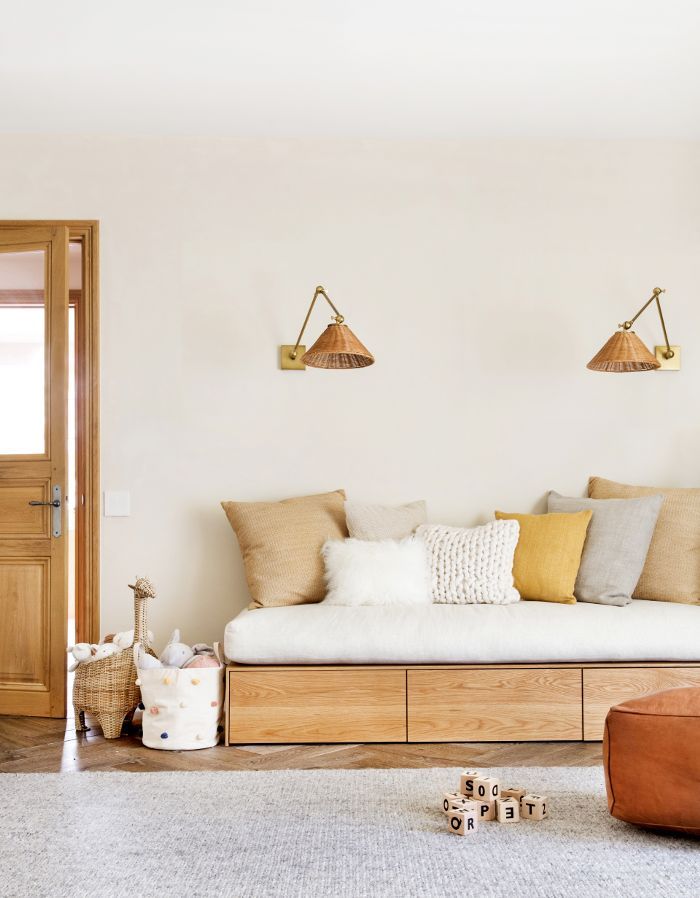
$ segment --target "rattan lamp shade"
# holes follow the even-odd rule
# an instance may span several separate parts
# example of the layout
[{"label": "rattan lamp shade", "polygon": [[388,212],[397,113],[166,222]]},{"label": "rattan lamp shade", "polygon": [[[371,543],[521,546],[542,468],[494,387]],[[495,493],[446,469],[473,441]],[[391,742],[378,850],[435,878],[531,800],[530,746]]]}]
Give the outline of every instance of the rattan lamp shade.
[{"label": "rattan lamp shade", "polygon": [[366,367],[374,363],[374,357],[345,324],[331,323],[302,358],[303,363],[311,367],[331,369],[349,369]]},{"label": "rattan lamp shade", "polygon": [[622,373],[657,369],[661,366],[656,358],[633,331],[626,331],[622,330],[615,333],[605,344],[587,365],[588,369],[597,371]]}]

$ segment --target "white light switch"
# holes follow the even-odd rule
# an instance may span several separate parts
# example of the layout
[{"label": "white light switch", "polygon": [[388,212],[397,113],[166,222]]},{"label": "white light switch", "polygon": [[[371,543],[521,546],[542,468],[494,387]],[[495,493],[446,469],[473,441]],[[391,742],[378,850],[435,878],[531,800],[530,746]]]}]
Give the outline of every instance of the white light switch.
[{"label": "white light switch", "polygon": [[104,491],[104,516],[130,516],[130,493],[127,491]]}]

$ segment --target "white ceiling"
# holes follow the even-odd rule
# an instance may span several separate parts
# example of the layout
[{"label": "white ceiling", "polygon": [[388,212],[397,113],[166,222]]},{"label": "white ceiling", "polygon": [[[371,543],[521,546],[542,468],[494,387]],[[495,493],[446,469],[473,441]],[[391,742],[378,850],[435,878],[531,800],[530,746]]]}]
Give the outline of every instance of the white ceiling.
[{"label": "white ceiling", "polygon": [[5,4],[0,36],[0,131],[259,136],[444,137],[502,136],[653,137],[700,137],[700,3],[694,0],[414,0],[229,0],[220,3],[209,0],[122,0],[118,3],[35,0],[31,3]]}]

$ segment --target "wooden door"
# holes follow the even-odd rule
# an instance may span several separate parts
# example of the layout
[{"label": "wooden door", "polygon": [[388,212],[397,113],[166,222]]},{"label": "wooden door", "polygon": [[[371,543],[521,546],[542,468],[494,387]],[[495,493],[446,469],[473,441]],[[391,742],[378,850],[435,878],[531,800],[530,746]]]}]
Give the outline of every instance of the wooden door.
[{"label": "wooden door", "polygon": [[[65,500],[67,456],[68,384],[68,227],[60,226],[0,230],[0,285],[5,289],[21,289],[29,283],[43,291],[43,307],[5,304],[0,308],[0,713],[22,715],[60,717],[66,713],[67,551]],[[59,501],[57,509],[49,503]]]}]

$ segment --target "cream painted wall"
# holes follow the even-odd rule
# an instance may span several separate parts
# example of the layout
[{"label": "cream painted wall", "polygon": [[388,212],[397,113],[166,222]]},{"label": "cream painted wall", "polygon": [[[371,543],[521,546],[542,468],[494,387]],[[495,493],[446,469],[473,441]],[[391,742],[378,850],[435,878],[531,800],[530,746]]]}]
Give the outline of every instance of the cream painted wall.
[{"label": "cream painted wall", "polygon": [[[432,521],[470,524],[488,519],[494,509],[540,510],[547,488],[581,494],[591,473],[637,482],[698,485],[700,360],[700,144],[675,142],[334,142],[53,138],[4,136],[0,145],[0,194],[5,218],[98,218],[102,226],[102,487],[132,491],[132,517],[103,519],[103,630],[128,627],[131,617],[129,578],[147,572],[160,587],[150,615],[159,646],[177,625],[187,640],[211,640],[248,600],[238,549],[219,504],[221,498],[268,499],[344,487],[352,498],[384,503],[427,498]],[[277,343],[293,341],[316,282],[323,283],[378,362],[362,371],[288,373],[277,370]],[[656,284],[667,288],[666,306],[671,338],[683,346],[683,372],[615,376],[590,373],[584,365],[621,320],[633,313]],[[661,335],[650,313],[639,322],[638,334],[652,346]],[[315,338],[328,318],[319,308],[309,328]]]}]

